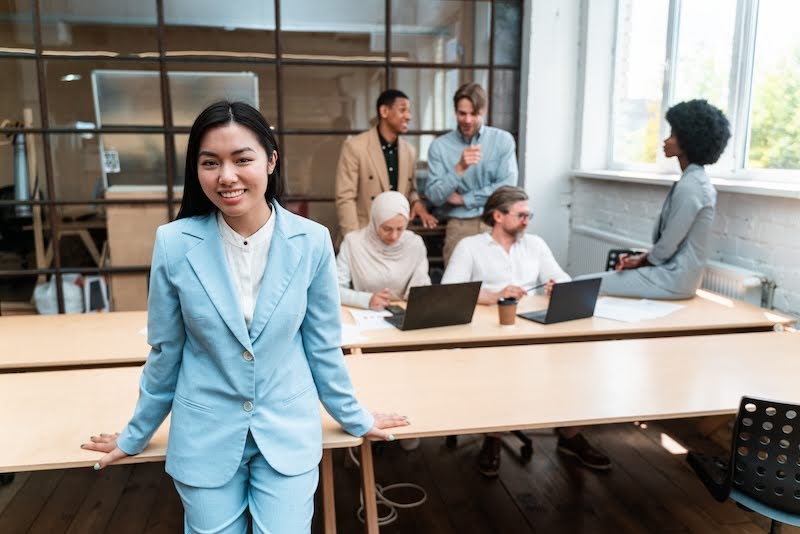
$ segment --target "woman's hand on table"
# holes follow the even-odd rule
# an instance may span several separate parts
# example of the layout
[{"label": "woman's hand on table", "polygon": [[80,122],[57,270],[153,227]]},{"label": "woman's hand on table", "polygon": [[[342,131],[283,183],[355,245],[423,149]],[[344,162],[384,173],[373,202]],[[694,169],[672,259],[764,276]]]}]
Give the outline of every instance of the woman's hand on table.
[{"label": "woman's hand on table", "polygon": [[369,308],[373,310],[378,311],[385,309],[389,305],[391,301],[391,294],[389,288],[385,288],[379,292],[373,293],[369,304]]},{"label": "woman's hand on table", "polygon": [[117,447],[117,439],[120,433],[111,434],[101,433],[90,438],[91,442],[81,444],[81,448],[85,450],[89,450],[106,453],[94,466],[94,470],[100,470],[128,456],[129,455]]},{"label": "woman's hand on table", "polygon": [[374,419],[373,427],[362,437],[372,440],[383,441],[393,441],[395,437],[384,429],[406,426],[410,424],[407,417],[399,415],[395,413],[388,414],[375,412],[373,413]]}]

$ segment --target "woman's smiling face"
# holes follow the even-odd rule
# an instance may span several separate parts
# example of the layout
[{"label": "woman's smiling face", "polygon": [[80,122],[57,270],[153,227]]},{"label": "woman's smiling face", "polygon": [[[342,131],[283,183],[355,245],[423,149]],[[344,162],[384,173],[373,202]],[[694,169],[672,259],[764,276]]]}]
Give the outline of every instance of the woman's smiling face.
[{"label": "woman's smiling face", "polygon": [[258,212],[265,207],[265,195],[268,183],[268,176],[274,168],[277,161],[277,152],[273,151],[271,161],[255,134],[247,128],[235,122],[230,123],[208,130],[201,140],[198,161],[198,177],[202,190],[215,206],[228,218],[239,218],[251,213]]}]

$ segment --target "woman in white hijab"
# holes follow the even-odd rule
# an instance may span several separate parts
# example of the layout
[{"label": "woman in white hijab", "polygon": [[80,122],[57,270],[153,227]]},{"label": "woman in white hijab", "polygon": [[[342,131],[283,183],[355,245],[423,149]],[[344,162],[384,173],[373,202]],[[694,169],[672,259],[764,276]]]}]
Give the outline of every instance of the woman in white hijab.
[{"label": "woman in white hijab", "polygon": [[355,307],[382,310],[393,300],[406,300],[410,287],[430,284],[426,249],[421,237],[407,230],[410,208],[406,197],[399,192],[387,191],[375,197],[372,204],[369,225],[357,231],[348,233],[342,242],[337,260],[338,279],[342,304]]}]

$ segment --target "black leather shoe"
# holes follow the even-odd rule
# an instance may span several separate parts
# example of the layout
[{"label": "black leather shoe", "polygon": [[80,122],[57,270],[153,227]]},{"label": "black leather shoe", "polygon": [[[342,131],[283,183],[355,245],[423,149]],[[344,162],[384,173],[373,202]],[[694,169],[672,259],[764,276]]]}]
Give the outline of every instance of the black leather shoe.
[{"label": "black leather shoe", "polygon": [[608,456],[604,454],[590,444],[583,435],[579,433],[571,438],[566,438],[560,435],[558,439],[557,449],[560,453],[575,457],[581,464],[592,469],[601,470],[609,470],[612,464]]},{"label": "black leather shoe", "polygon": [[481,450],[478,456],[478,468],[481,474],[487,477],[496,477],[499,469],[501,457],[501,439],[496,437],[486,436],[482,445]]}]

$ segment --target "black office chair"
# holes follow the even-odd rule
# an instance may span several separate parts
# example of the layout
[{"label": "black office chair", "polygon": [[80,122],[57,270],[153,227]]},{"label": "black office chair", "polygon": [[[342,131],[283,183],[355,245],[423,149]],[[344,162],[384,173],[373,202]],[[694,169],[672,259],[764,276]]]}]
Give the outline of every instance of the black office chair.
[{"label": "black office chair", "polygon": [[617,264],[620,256],[624,254],[628,255],[637,253],[637,251],[630,249],[610,249],[607,256],[605,268],[605,271],[614,271]]},{"label": "black office chair", "polygon": [[731,451],[729,458],[712,457],[692,452],[687,455],[687,461],[716,500],[722,503],[729,498],[745,508],[759,513],[772,520],[770,533],[779,533],[782,523],[800,527],[800,417],[800,406],[747,397],[742,397],[732,436]]}]

